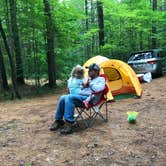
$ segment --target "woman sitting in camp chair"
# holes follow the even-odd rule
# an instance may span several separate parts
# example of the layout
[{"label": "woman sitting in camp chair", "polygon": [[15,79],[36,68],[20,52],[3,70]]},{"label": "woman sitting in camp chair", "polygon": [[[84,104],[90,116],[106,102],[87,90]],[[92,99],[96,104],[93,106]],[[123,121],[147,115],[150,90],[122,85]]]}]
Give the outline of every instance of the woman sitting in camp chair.
[{"label": "woman sitting in camp chair", "polygon": [[[99,76],[100,68],[97,64],[93,63],[88,67],[89,69],[88,74],[91,79],[88,79],[88,80],[86,84],[83,84],[83,88],[81,90],[79,94],[69,94],[61,96],[61,97],[57,106],[56,112],[55,115],[55,120],[50,129],[52,131],[54,131],[64,126],[64,127],[61,131],[61,134],[68,134],[72,133],[73,129],[72,131],[73,124],[75,120],[74,115],[74,111],[76,107],[84,106],[83,105],[83,101],[87,99],[92,93],[92,92],[104,90],[105,86],[106,83],[104,78]],[[63,121],[65,120],[65,122]],[[64,120],[63,119],[64,117]],[[65,126],[64,125],[65,123]]]}]

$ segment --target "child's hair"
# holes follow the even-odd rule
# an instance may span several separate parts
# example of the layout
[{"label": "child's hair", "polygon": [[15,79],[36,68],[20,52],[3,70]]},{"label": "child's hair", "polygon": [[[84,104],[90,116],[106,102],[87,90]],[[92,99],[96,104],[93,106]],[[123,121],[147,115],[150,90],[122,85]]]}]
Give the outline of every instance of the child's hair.
[{"label": "child's hair", "polygon": [[71,77],[75,77],[79,79],[82,79],[84,76],[84,68],[82,66],[78,65],[77,65],[72,69],[71,73]]}]

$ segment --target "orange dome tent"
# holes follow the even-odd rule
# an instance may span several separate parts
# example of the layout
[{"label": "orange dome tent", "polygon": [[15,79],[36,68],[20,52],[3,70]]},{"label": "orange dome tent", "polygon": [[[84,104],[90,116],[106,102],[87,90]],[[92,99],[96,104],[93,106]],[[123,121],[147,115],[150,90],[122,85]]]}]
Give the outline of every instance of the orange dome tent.
[{"label": "orange dome tent", "polygon": [[[109,100],[113,100],[115,96],[117,96],[123,94],[133,94],[139,97],[142,95],[142,88],[137,76],[133,70],[129,65],[122,61],[113,59],[109,59],[105,57],[101,56],[96,56],[92,58],[91,58],[85,62],[83,66],[86,68],[92,63],[96,63],[101,67],[101,71],[99,72],[106,74],[107,79],[106,80],[107,84],[109,88],[108,98]],[[85,70],[85,76],[89,75],[88,74],[88,70],[86,69]]]}]

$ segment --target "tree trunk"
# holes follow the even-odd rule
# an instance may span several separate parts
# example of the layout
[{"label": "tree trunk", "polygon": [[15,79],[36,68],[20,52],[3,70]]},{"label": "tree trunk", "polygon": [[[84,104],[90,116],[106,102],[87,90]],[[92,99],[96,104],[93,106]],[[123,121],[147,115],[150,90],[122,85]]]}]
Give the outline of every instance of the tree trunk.
[{"label": "tree trunk", "polygon": [[9,90],[8,81],[7,83],[6,69],[5,68],[3,55],[0,47],[0,70],[2,81],[3,89],[5,90]]},{"label": "tree trunk", "polygon": [[[85,19],[86,33],[89,29],[89,25],[88,12],[88,0],[85,0],[85,13],[86,19]],[[85,53],[87,58],[89,59],[90,57],[90,49],[89,40],[86,45],[86,53]]]},{"label": "tree trunk", "polygon": [[134,30],[132,26],[131,25],[129,33],[130,35],[130,47],[133,52],[136,48],[135,49],[136,44],[135,46],[134,35]]},{"label": "tree trunk", "polygon": [[[96,34],[93,34],[91,44],[91,54],[94,55],[98,52],[98,36],[96,41]],[[94,5],[95,7],[93,0],[91,0],[91,24],[94,25],[95,25],[95,10],[94,7],[95,9]]]},{"label": "tree trunk", "polygon": [[[10,46],[10,48],[14,48],[14,45],[12,37],[12,31],[10,21],[10,14],[9,5],[8,1],[10,0],[5,0],[4,4],[5,18],[7,30],[8,33],[5,35],[7,35],[8,43]],[[14,55],[14,49],[10,49],[12,55]]]},{"label": "tree trunk", "polygon": [[[13,58],[10,51],[6,38],[6,35],[3,29],[2,24],[0,19],[0,32],[2,36],[6,50],[9,58],[10,66],[11,74],[12,82],[15,94],[16,94],[17,98],[21,99],[21,97],[18,91],[16,77],[16,72]],[[13,94],[12,92],[12,96],[14,96]]]},{"label": "tree trunk", "polygon": [[49,83],[49,87],[52,88],[56,85],[56,70],[55,61],[54,44],[54,26],[52,20],[51,12],[50,9],[50,5],[49,0],[43,0],[44,5],[44,9],[46,25],[46,31],[47,47],[47,55],[48,71]]},{"label": "tree trunk", "polygon": [[[163,27],[164,34],[164,38],[163,47],[165,47],[166,49],[166,26]],[[166,0],[164,0],[163,5],[163,11],[166,11]],[[166,20],[166,17],[165,18]]]},{"label": "tree trunk", "polygon": [[35,76],[35,83],[36,87],[39,87],[40,86],[40,82],[39,73],[40,75],[39,70],[39,66],[37,54],[38,53],[38,49],[37,40],[38,40],[36,36],[37,36],[37,31],[36,33],[35,29],[33,25],[33,48],[34,58],[34,62]]},{"label": "tree trunk", "polygon": [[98,0],[97,3],[98,18],[99,30],[99,46],[104,46],[105,42],[104,41],[104,25],[103,10],[103,6],[102,2]]},{"label": "tree trunk", "polygon": [[[151,40],[152,46],[151,45],[152,49],[157,48],[157,40],[155,36],[157,32],[156,23],[155,21],[152,21],[152,36]],[[157,9],[157,0],[153,0],[152,3],[152,7],[153,11],[156,11]]]},{"label": "tree trunk", "polygon": [[141,30],[139,33],[139,42],[140,50],[143,50],[143,32]]},{"label": "tree trunk", "polygon": [[19,35],[17,23],[16,12],[16,1],[14,0],[9,0],[10,4],[10,9],[11,21],[12,33],[14,45],[15,52],[16,62],[16,71],[17,77],[16,75],[17,83],[21,84],[25,84],[24,83],[23,69],[22,56],[20,44]]}]

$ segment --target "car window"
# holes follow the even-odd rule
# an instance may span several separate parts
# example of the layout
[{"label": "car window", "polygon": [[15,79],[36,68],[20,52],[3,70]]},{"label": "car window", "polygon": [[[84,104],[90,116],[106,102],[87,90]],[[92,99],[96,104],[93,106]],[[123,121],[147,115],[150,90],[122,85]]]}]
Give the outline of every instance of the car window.
[{"label": "car window", "polygon": [[139,60],[144,59],[144,55],[142,54],[135,54],[128,60]]},{"label": "car window", "polygon": [[148,53],[144,53],[144,59],[148,59],[153,57],[151,52],[146,52]]},{"label": "car window", "polygon": [[146,52],[144,53],[139,53],[133,54],[129,60],[131,61],[132,60],[143,60],[151,58],[153,58],[153,56],[152,52]]},{"label": "car window", "polygon": [[139,54],[136,54],[132,55],[129,59],[130,61],[134,60],[138,60],[140,58]]}]

